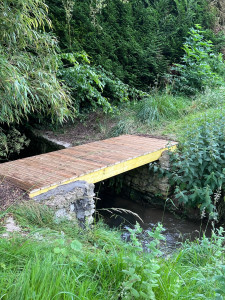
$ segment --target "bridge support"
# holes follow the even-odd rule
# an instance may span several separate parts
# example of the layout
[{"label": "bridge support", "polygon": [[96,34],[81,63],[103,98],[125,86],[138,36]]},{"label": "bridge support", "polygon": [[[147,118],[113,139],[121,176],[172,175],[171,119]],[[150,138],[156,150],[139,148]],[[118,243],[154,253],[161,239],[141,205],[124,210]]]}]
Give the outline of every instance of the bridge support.
[{"label": "bridge support", "polygon": [[54,189],[42,194],[35,197],[33,199],[55,209],[56,213],[55,214],[56,218],[65,218],[71,220],[76,218],[80,226],[83,227],[92,223],[94,218],[92,216],[95,211],[94,195],[94,184],[90,184],[84,181],[77,181],[69,184],[62,185]]}]

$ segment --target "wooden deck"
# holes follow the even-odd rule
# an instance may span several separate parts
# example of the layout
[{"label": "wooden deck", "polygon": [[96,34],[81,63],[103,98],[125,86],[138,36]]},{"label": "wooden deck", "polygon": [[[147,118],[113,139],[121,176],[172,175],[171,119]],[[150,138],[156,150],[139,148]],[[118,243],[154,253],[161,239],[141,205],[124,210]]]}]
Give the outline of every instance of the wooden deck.
[{"label": "wooden deck", "polygon": [[[1,164],[0,165],[0,178],[8,180],[24,190],[26,190],[31,198],[55,188],[60,185],[69,183],[80,180],[84,180],[90,183],[95,183],[122,173],[159,159],[163,151],[167,149],[168,144],[167,140],[131,135],[124,135],[117,137],[86,144],[61,150]],[[176,147],[175,143],[170,143],[172,150]]]}]

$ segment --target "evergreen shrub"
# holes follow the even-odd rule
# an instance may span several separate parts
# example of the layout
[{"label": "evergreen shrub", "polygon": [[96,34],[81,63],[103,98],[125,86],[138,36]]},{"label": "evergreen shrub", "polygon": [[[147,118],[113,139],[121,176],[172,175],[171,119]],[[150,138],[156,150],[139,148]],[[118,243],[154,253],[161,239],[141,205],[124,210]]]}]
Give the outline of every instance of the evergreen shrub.
[{"label": "evergreen shrub", "polygon": [[173,1],[169,0],[147,1],[130,0],[125,2],[120,0],[110,0],[104,1],[104,6],[95,12],[93,22],[93,7],[96,8],[102,1],[90,0],[83,1],[77,0],[73,6],[70,17],[69,25],[66,11],[61,0],[47,0],[46,2],[49,6],[50,16],[54,25],[54,30],[60,41],[61,48],[66,52],[78,52],[84,49],[91,58],[94,64],[103,66],[104,69],[111,72],[122,81],[141,90],[149,91],[149,85],[153,85],[157,77],[162,85],[164,82],[164,76],[168,71],[168,67],[175,62],[179,62],[183,54],[182,45],[190,27],[197,23],[208,29],[207,33],[208,37],[221,46],[222,42],[222,37],[218,39],[211,29],[214,27],[215,19],[215,14],[207,0],[180,0]]}]

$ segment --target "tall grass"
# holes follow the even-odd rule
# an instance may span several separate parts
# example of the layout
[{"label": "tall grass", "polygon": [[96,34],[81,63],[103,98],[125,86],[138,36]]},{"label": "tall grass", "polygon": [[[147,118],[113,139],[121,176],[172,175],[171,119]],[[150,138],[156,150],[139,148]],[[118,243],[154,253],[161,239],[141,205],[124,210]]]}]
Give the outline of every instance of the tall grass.
[{"label": "tall grass", "polygon": [[190,102],[191,101],[187,98],[179,96],[173,96],[169,94],[165,93],[159,94],[161,93],[157,93],[139,102],[136,107],[136,112],[138,120],[142,122],[146,122],[147,124],[151,124],[157,122],[165,120],[171,120],[176,119],[180,117],[184,114],[187,107]]},{"label": "tall grass", "polygon": [[145,133],[149,133],[163,125],[167,122],[178,119],[184,116],[187,112],[192,102],[188,97],[178,96],[174,96],[169,94],[165,92],[163,93],[155,92],[138,102],[133,103],[129,105],[125,105],[121,106],[119,115],[117,123],[113,129],[111,133],[114,136],[122,134]]},{"label": "tall grass", "polygon": [[[182,248],[169,257],[163,257],[159,250],[160,239],[162,238],[160,232],[161,226],[154,232],[149,233],[152,239],[149,245],[151,249],[149,253],[143,251],[137,235],[140,230],[140,226],[131,232],[131,243],[124,243],[120,237],[120,232],[110,230],[100,223],[95,225],[92,230],[80,232],[73,223],[62,222],[53,227],[54,219],[50,222],[44,217],[41,222],[35,222],[29,215],[36,216],[43,214],[42,207],[23,206],[13,211],[14,217],[19,221],[22,228],[26,230],[26,235],[17,234],[0,240],[0,299],[20,300],[67,299],[146,299],[216,299],[222,299],[225,285],[224,243],[223,230],[213,234],[211,240],[205,237],[197,242],[184,244]],[[46,217],[50,213],[46,211]]]},{"label": "tall grass", "polygon": [[149,94],[149,96],[138,102],[128,105],[126,104],[120,107],[120,113],[117,118],[117,122],[110,134],[114,136],[122,134],[148,133],[153,134],[156,132],[157,134],[173,136],[173,139],[188,126],[198,126],[205,122],[210,121],[218,117],[219,114],[224,113],[225,109],[225,85],[224,85],[216,89],[211,89],[207,88],[204,92],[198,94],[193,97],[188,97],[169,94],[166,92],[156,92]]}]

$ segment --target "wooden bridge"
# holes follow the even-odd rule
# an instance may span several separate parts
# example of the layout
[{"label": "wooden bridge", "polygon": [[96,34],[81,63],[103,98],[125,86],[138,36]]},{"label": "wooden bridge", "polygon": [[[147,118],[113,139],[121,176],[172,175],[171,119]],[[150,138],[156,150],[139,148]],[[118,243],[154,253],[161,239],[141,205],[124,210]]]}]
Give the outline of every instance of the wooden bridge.
[{"label": "wooden bridge", "polygon": [[[168,150],[168,141],[166,140],[141,136],[129,135],[124,135],[117,137],[90,143],[61,150],[0,164],[0,180],[6,179],[22,189],[27,191],[31,198],[53,189],[61,185],[66,184],[80,180],[84,180],[90,183],[95,183],[128,171],[159,159],[163,151]],[[175,149],[177,143],[170,143],[170,149]]]}]

